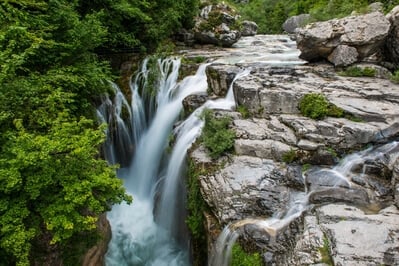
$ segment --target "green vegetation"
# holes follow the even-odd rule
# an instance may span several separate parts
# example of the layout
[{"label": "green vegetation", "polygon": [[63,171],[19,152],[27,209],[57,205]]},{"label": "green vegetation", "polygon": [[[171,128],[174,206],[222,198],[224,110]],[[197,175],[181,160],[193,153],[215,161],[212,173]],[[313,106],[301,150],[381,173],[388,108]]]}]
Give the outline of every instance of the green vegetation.
[{"label": "green vegetation", "polygon": [[[99,215],[109,210],[113,204],[131,200],[130,196],[126,195],[121,181],[115,176],[115,169],[100,158],[99,149],[104,140],[104,127],[96,124],[94,105],[99,95],[109,90],[108,80],[113,80],[108,62],[100,61],[95,52],[103,49],[114,50],[137,47],[142,51],[155,51],[160,43],[163,51],[169,49],[164,40],[180,27],[193,25],[192,17],[198,10],[198,1],[186,0],[167,0],[163,1],[147,0],[96,0],[92,1],[42,0],[10,0],[0,2],[0,229],[0,249],[1,265],[30,265],[40,263],[37,258],[47,256],[46,251],[55,250],[69,259],[66,263],[77,266],[80,254],[97,240],[96,223]],[[68,252],[79,249],[72,257]]]},{"label": "green vegetation", "polygon": [[186,220],[186,223],[191,233],[192,237],[192,244],[194,252],[196,255],[192,265],[196,266],[203,265],[207,263],[207,242],[205,228],[205,219],[204,214],[206,210],[206,204],[202,196],[200,191],[199,176],[205,173],[206,170],[203,168],[197,168],[196,164],[192,161],[189,161],[188,168],[188,183],[187,187],[188,195],[188,216]]},{"label": "green vegetation", "polygon": [[242,118],[247,119],[245,118],[249,118],[251,114],[250,113],[247,107],[243,106],[244,105],[240,105],[237,107],[237,111],[241,114]]},{"label": "green vegetation", "polygon": [[328,102],[326,98],[322,94],[316,93],[309,93],[304,96],[299,103],[299,107],[301,114],[307,117],[314,119],[320,120],[327,116],[338,117],[342,117],[344,114],[343,110],[332,104]]},{"label": "green vegetation", "polygon": [[77,9],[82,16],[90,14],[95,14],[103,25],[108,29],[108,33],[106,41],[101,47],[114,50],[120,50],[126,48],[137,47],[142,51],[153,51],[159,46],[160,42],[172,35],[177,30],[182,27],[191,28],[194,22],[193,17],[197,14],[199,5],[199,0],[165,0],[161,1],[151,0],[93,0],[89,1],[79,0]]},{"label": "green vegetation", "polygon": [[398,70],[396,71],[395,71],[391,78],[391,81],[395,83],[399,83],[399,70]]},{"label": "green vegetation", "polygon": [[357,0],[353,1],[337,0],[256,0],[252,0],[247,3],[236,3],[237,1],[230,0],[229,2],[234,5],[242,16],[242,19],[255,21],[259,25],[258,33],[280,33],[283,31],[282,26],[283,22],[289,17],[295,15],[307,13],[311,14],[314,21],[323,21],[335,18],[343,17],[349,15],[354,11],[361,13],[366,12],[368,4],[375,2],[382,2],[386,11],[391,10],[394,6],[399,4],[399,0],[372,1],[368,0]]},{"label": "green vegetation", "polygon": [[282,155],[282,158],[283,162],[287,163],[291,163],[298,159],[297,151],[291,148],[290,151],[286,152]]},{"label": "green vegetation", "polygon": [[343,71],[338,73],[338,74],[342,76],[359,77],[375,77],[376,75],[376,71],[374,68],[370,67],[364,67],[364,68],[356,66],[351,66],[353,67],[349,67]]},{"label": "green vegetation", "polygon": [[250,254],[244,251],[240,245],[236,243],[233,245],[232,252],[232,257],[231,266],[259,266],[263,265],[262,259],[259,253],[254,253]]},{"label": "green vegetation", "polygon": [[321,261],[319,262],[329,265],[334,265],[330,252],[330,246],[328,238],[325,235],[323,238],[323,246],[319,248],[319,251],[322,257]]},{"label": "green vegetation", "polygon": [[235,134],[233,130],[229,129],[229,126],[231,122],[231,118],[226,116],[216,118],[212,110],[206,109],[202,115],[205,121],[205,125],[202,132],[201,139],[205,147],[209,150],[211,158],[215,159],[219,157],[223,154],[232,150],[234,144]]}]

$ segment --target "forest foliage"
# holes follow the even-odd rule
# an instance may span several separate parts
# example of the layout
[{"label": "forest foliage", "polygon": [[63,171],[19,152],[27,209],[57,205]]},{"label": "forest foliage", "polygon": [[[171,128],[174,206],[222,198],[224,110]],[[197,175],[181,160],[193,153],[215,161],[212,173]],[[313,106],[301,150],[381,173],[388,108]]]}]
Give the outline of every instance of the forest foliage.
[{"label": "forest foliage", "polygon": [[94,104],[99,95],[110,89],[108,81],[113,79],[108,62],[102,62],[94,52],[98,49],[116,49],[137,46],[142,50],[152,51],[162,39],[172,34],[174,30],[192,22],[191,16],[197,9],[197,1],[185,0],[164,1],[142,0],[72,0],[6,0],[0,2],[0,251],[1,265],[31,265],[37,254],[37,247],[46,247],[50,250],[58,249],[62,251],[83,240],[77,236],[83,233],[94,234],[99,214],[109,210],[113,204],[131,200],[130,196],[126,194],[121,181],[115,176],[115,167],[107,164],[100,156],[99,149],[104,140],[105,127],[96,123]]},{"label": "forest foliage", "polygon": [[313,20],[318,21],[322,21],[346,16],[350,14],[354,11],[362,13],[367,11],[367,7],[370,3],[377,2],[381,2],[384,6],[385,11],[391,10],[394,6],[399,4],[399,0],[383,0],[379,1],[367,0],[355,0],[351,1],[339,0],[251,0],[247,3],[240,3],[244,1],[234,0],[229,0],[229,3],[235,6],[239,11],[243,19],[254,21],[259,25],[258,33],[268,34],[275,33],[281,33],[283,30],[282,25],[288,17],[306,13],[311,14]]}]

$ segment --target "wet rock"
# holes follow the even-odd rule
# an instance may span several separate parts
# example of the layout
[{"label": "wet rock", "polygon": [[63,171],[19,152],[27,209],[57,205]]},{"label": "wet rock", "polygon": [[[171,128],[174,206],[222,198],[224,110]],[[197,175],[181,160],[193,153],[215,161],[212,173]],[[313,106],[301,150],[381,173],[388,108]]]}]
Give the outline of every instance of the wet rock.
[{"label": "wet rock", "polygon": [[386,52],[386,59],[389,61],[394,63],[395,68],[399,68],[399,6],[396,6],[386,16],[392,25],[392,27],[390,31],[385,44]]},{"label": "wet rock", "polygon": [[290,260],[290,265],[313,265],[322,261],[322,254],[320,253],[320,249],[323,248],[324,242],[324,234],[318,224],[317,217],[314,215],[309,214],[304,216],[304,229],[296,244],[291,261]]},{"label": "wet rock", "polygon": [[237,73],[240,71],[240,68],[233,66],[229,66],[214,64],[206,67],[206,72],[208,85],[208,89],[211,93],[216,95],[220,97],[225,97],[232,82]]},{"label": "wet rock", "polygon": [[310,14],[301,14],[299,15],[290,17],[284,22],[282,26],[285,32],[291,34],[295,33],[297,29],[304,26],[309,22],[311,18]]},{"label": "wet rock", "polygon": [[287,168],[286,181],[286,185],[291,188],[293,188],[299,191],[304,190],[305,188],[305,184],[304,179],[302,166],[298,165],[288,165]]},{"label": "wet rock", "polygon": [[370,204],[370,200],[366,191],[361,189],[354,189],[339,187],[332,187],[330,188],[319,188],[311,192],[309,198],[309,202],[315,204],[341,203],[345,203],[354,205],[364,207],[368,206]]},{"label": "wet rock", "polygon": [[244,36],[253,36],[257,34],[258,25],[254,22],[252,21],[248,21],[246,20],[242,22],[242,26],[241,35]]},{"label": "wet rock", "polygon": [[196,93],[198,94],[193,94],[186,97],[183,101],[183,106],[185,114],[188,115],[190,114],[196,109],[202,105],[207,101],[208,97],[206,93]]},{"label": "wet rock", "polygon": [[347,17],[339,20],[335,19],[329,21],[313,23],[297,30],[296,37],[298,47],[301,51],[300,58],[308,61],[312,61],[324,58],[328,58],[335,48],[340,45],[344,45],[355,48],[357,51],[359,60],[371,55],[380,49],[388,35],[390,28],[390,23],[381,12],[374,12],[364,15]]}]

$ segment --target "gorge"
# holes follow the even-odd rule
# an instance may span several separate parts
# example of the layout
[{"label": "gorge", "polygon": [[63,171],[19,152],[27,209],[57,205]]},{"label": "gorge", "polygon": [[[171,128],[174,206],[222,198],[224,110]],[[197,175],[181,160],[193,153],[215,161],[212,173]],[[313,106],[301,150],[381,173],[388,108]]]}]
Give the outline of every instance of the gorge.
[{"label": "gorge", "polygon": [[[398,191],[397,187],[398,147],[397,143],[399,87],[385,78],[357,78],[338,76],[331,64],[307,64],[298,58],[299,53],[294,42],[284,35],[244,37],[231,48],[204,50],[185,50],[180,53],[186,58],[205,57],[208,63],[200,65],[196,74],[178,81],[180,59],[157,60],[155,65],[159,73],[159,92],[151,95],[143,91],[149,73],[148,61],[144,61],[141,69],[131,83],[132,100],[124,99],[117,88],[113,99],[106,98],[99,110],[99,116],[115,128],[106,146],[109,161],[122,163],[118,157],[120,148],[133,147],[130,151],[122,151],[123,154],[135,154],[118,172],[134,200],[132,205],[115,206],[108,218],[111,223],[113,236],[106,259],[107,265],[189,265],[191,260],[189,235],[185,223],[186,209],[185,158],[187,152],[196,166],[210,170],[199,176],[201,193],[209,208],[204,210],[210,265],[229,265],[229,251],[216,245],[231,247],[236,240],[249,252],[259,252],[266,265],[305,265],[321,263],[324,259],[322,251],[326,247],[334,263],[382,263],[393,265],[398,262],[397,239],[398,225],[394,222],[398,217]],[[235,131],[234,153],[211,160],[202,144],[192,145],[200,134],[203,123],[200,114],[204,107],[214,109],[216,116],[228,116],[232,118],[231,128]],[[330,102],[343,109],[347,116],[338,118],[328,117],[322,120],[315,120],[302,116],[298,108],[300,99],[308,93],[322,93]],[[353,156],[335,167],[339,159],[368,145],[376,146]],[[374,235],[367,235],[367,241],[376,243],[365,248],[362,238],[370,226],[377,230]],[[182,102],[188,95],[193,100],[185,105],[186,112],[184,121],[176,123],[183,108]],[[346,243],[346,230],[350,229],[353,237]],[[222,227],[229,224],[219,238]],[[232,111],[237,108],[248,113]],[[169,142],[174,143],[173,148],[168,148]],[[206,91],[208,100],[203,99]],[[219,254],[211,252],[219,249]]]}]

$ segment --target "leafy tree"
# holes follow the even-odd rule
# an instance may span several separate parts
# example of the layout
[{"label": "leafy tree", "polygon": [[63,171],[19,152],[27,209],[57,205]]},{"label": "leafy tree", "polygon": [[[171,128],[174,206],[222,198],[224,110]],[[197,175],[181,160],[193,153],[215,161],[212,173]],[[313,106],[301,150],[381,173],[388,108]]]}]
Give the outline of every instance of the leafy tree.
[{"label": "leafy tree", "polygon": [[79,0],[79,5],[78,10],[83,15],[90,14],[94,12],[98,13],[102,22],[108,29],[109,33],[107,37],[107,42],[103,47],[107,49],[117,50],[123,48],[139,47],[143,51],[147,50],[152,51],[156,49],[160,41],[170,36],[177,30],[182,27],[192,27],[194,17],[198,11],[199,0],[107,0]]},{"label": "leafy tree", "polygon": [[47,245],[56,245],[61,248],[78,234],[82,232],[94,232],[98,215],[110,209],[113,203],[132,200],[125,192],[120,180],[116,178],[114,169],[98,156],[98,149],[104,138],[104,128],[96,125],[91,118],[93,117],[92,96],[105,91],[108,87],[104,80],[111,78],[109,70],[105,63],[98,62],[93,50],[104,42],[106,34],[106,28],[102,26],[97,14],[88,14],[82,17],[75,10],[75,1],[57,0],[40,1],[22,0],[11,0],[0,2],[0,255],[5,265],[28,265],[34,256],[32,248],[48,236]]}]

